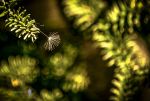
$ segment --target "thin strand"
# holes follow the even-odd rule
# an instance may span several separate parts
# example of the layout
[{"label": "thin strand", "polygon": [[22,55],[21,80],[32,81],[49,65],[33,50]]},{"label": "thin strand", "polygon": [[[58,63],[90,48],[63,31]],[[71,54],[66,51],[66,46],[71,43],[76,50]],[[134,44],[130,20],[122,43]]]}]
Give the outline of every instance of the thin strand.
[{"label": "thin strand", "polygon": [[45,37],[49,38],[48,35],[47,35],[43,32],[40,30],[39,30]]}]

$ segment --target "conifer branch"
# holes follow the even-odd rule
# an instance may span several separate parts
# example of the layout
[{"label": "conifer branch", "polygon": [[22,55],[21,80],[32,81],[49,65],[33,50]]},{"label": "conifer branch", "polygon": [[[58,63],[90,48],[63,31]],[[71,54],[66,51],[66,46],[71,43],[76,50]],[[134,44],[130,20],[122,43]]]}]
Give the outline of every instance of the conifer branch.
[{"label": "conifer branch", "polygon": [[18,39],[19,38],[23,37],[24,40],[26,40],[30,38],[32,41],[33,43],[37,38],[37,34],[41,32],[39,31],[40,29],[36,27],[35,20],[33,20],[30,18],[30,14],[27,14],[26,16],[26,10],[21,11],[21,8],[19,8],[16,12],[11,10],[9,10],[9,17],[6,21],[6,26],[7,26],[12,30],[10,31],[14,31],[17,35]]},{"label": "conifer branch", "polygon": [[[143,3],[142,1],[134,0],[124,2],[124,1],[119,0],[119,1],[113,4],[111,8],[106,11],[103,18],[99,18],[99,21],[95,24],[92,25],[90,29],[85,29],[89,27],[85,27],[84,26],[85,30],[90,30],[89,32],[93,31],[92,32],[93,36],[93,40],[95,40],[97,44],[96,45],[102,49],[103,59],[105,60],[109,60],[108,65],[110,66],[114,65],[117,66],[116,69],[115,74],[115,78],[112,83],[113,83],[115,87],[113,87],[111,91],[115,95],[110,98],[114,101],[127,101],[131,99],[132,97],[136,92],[138,88],[139,82],[142,82],[146,76],[147,73],[148,75],[149,68],[147,68],[147,65],[149,65],[150,59],[150,57],[148,49],[143,40],[139,36],[136,29],[140,28],[141,26],[140,18],[142,10],[143,9],[144,9]],[[79,14],[75,14],[79,11],[75,9],[85,10],[79,6],[78,6],[80,1],[81,5],[82,0],[80,0],[71,3],[65,2],[66,13],[67,11],[66,16],[75,18],[78,20],[74,20],[74,24],[78,22],[80,16],[86,16],[86,13]],[[93,10],[94,8],[93,6],[89,5],[88,7]],[[92,11],[88,14],[96,13]],[[83,26],[78,26],[82,29]],[[96,17],[92,18],[92,22],[93,20]],[[90,21],[86,20],[87,22],[90,23]],[[141,47],[141,43],[142,45],[144,47]],[[101,10],[103,9],[98,9]]]}]

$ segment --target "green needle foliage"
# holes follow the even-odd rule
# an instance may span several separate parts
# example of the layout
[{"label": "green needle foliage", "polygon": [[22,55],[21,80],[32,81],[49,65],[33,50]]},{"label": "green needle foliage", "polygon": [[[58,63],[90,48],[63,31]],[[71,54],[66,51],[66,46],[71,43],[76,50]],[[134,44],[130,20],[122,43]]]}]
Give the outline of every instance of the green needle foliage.
[{"label": "green needle foliage", "polygon": [[0,12],[0,18],[3,17],[8,14],[9,10],[7,9],[12,8],[16,5],[17,5],[17,0],[1,0],[0,3],[0,10],[1,14]]},{"label": "green needle foliage", "polygon": [[35,20],[33,20],[30,18],[30,14],[27,14],[26,16],[26,10],[21,11],[21,8],[20,8],[16,11],[11,11],[10,9],[9,13],[9,17],[6,21],[6,27],[7,25],[10,29],[10,30],[15,32],[18,38],[24,37],[22,38],[25,40],[26,40],[30,38],[32,41],[33,43],[37,38],[37,34],[40,33],[40,29],[36,27]]},{"label": "green needle foliage", "polygon": [[18,3],[18,0],[4,0],[0,1],[0,8],[1,12],[0,13],[0,17],[3,17],[7,15],[6,21],[5,19],[6,25],[4,26],[9,27],[10,31],[11,31],[15,32],[17,37],[19,38],[23,37],[24,40],[28,40],[29,38],[33,43],[37,38],[39,33],[45,36],[47,40],[44,45],[45,49],[48,50],[52,50],[59,45],[60,41],[60,38],[58,34],[54,34],[50,36],[47,35],[39,29],[36,25],[36,21],[33,19],[31,19],[30,14],[27,13],[26,10],[22,10],[22,9],[20,6],[17,10],[15,9],[14,9]]},{"label": "green needle foliage", "polygon": [[13,86],[18,86],[23,84],[27,82],[32,82],[32,81],[37,75],[38,71],[35,67],[36,65],[36,61],[34,59],[26,57],[22,57],[24,58],[17,56],[19,57],[9,57],[8,62],[9,63],[3,62],[2,62],[0,70],[0,74],[4,76],[8,76],[6,77],[10,78],[12,85]]},{"label": "green needle foliage", "polygon": [[23,37],[24,40],[31,39],[32,43],[33,42],[37,39],[37,34],[40,33],[40,29],[36,27],[35,20],[33,20],[30,18],[30,14],[28,14],[27,15],[26,10],[24,10],[22,11],[20,6],[18,10],[14,10],[13,8],[17,5],[17,0],[12,0],[6,1],[8,0],[3,0],[1,1],[0,2],[1,4],[0,9],[1,7],[1,12],[0,17],[4,17],[4,16],[8,15],[8,18],[6,20],[6,27],[7,25],[10,29],[10,30],[15,32],[17,37],[19,38]]},{"label": "green needle foliage", "polygon": [[[141,14],[143,10],[145,10],[144,6],[145,6],[143,1],[141,0],[118,0],[110,3],[106,1],[105,5],[104,4],[102,0],[96,0],[99,5],[103,5],[99,8],[97,4],[93,6],[91,5],[86,5],[87,9],[86,10],[90,9],[90,14],[89,11],[84,10],[85,5],[85,1],[83,0],[73,0],[75,1],[64,0],[65,8],[65,12],[66,16],[70,18],[74,18],[74,23],[76,27],[80,27],[80,31],[84,33],[89,34],[92,32],[93,40],[96,41],[96,46],[102,49],[101,53],[103,54],[103,60],[107,60],[108,62],[108,66],[113,66],[115,64],[116,68],[114,72],[114,80],[112,80],[112,82],[114,86],[111,90],[113,94],[110,98],[111,100],[116,101],[130,101],[134,100],[134,96],[140,88],[139,87],[147,76],[149,72],[149,68],[150,56],[149,51],[147,45],[144,41],[145,40],[140,37],[144,33],[140,31],[141,27],[143,23],[141,21],[142,16]],[[89,0],[86,2],[90,2],[92,4],[96,1],[90,0]],[[106,10],[104,6],[110,6]],[[97,16],[99,17],[95,17],[95,13]],[[149,14],[147,18],[148,20],[149,18]],[[87,23],[87,26],[83,25]],[[82,30],[84,27],[84,32]],[[146,5],[149,6],[149,4]],[[96,10],[94,9],[97,8]]]}]

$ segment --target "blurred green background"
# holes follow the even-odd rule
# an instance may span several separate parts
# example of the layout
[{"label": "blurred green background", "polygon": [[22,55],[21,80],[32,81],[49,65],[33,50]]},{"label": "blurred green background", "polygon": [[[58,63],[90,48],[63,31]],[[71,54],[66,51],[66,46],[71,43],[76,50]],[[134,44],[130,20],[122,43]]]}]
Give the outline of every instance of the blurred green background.
[{"label": "blurred green background", "polygon": [[[89,84],[87,88],[81,92],[76,94],[78,95],[76,96],[80,96],[79,100],[84,101],[108,101],[110,94],[111,96],[110,89],[112,86],[111,81],[113,77],[113,73],[114,67],[109,68],[108,66],[107,68],[107,61],[103,61],[101,57],[102,57],[100,53],[100,49],[96,48],[93,41],[91,41],[88,37],[86,38],[76,29],[72,28],[72,23],[66,18],[63,12],[62,0],[22,0],[20,6],[23,6],[26,10],[27,8],[27,12],[31,14],[31,17],[35,19],[39,28],[47,35],[51,32],[58,32],[61,38],[61,42],[60,44],[55,50],[51,51],[45,51],[42,46],[43,43],[45,39],[44,37],[39,35],[38,40],[34,43],[33,43],[19,39],[5,27],[3,18],[0,21],[0,25],[1,23],[0,30],[1,30],[0,35],[0,61],[6,60],[7,61],[10,56],[28,56],[34,58],[38,61],[38,67],[40,67],[40,71],[45,74],[47,70],[44,71],[44,67],[45,67],[49,58],[60,52],[62,52],[63,55],[66,54],[63,49],[64,49],[65,45],[67,46],[71,44],[71,46],[75,48],[78,54],[72,64],[74,68],[74,66],[82,64],[86,65],[85,68],[86,66],[87,77],[89,77]],[[41,89],[44,88],[51,90],[53,87],[57,88],[57,83],[55,87],[55,84],[57,81],[58,85],[63,79],[56,76],[56,79],[49,79],[52,81],[45,80],[45,82],[43,78],[48,79],[43,76],[47,76],[48,75],[41,76],[41,74],[38,74],[37,80],[35,80],[32,84],[28,84],[34,88],[36,92],[40,92]],[[150,89],[146,87],[144,91],[143,89],[143,93],[141,96],[141,101],[149,101]],[[0,84],[0,86],[4,86],[10,88],[12,88],[7,83],[9,82],[4,80],[6,79],[1,79]],[[71,100],[72,98],[69,100],[72,101],[78,101],[77,99],[75,100]],[[68,62],[71,62],[71,60],[68,55],[68,57],[70,61]],[[68,52],[74,51],[70,49]],[[72,95],[66,94],[70,96],[68,97],[72,97]],[[1,101],[1,97],[4,95],[0,95],[0,99]],[[110,1],[110,5],[111,3],[113,1]],[[46,84],[43,83],[46,82]]]}]

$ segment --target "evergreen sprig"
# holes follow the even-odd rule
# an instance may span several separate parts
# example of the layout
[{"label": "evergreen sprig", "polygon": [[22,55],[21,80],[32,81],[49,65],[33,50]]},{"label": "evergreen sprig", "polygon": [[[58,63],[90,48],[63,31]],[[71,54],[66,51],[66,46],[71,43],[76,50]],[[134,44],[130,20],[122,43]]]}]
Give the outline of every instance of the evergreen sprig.
[{"label": "evergreen sprig", "polygon": [[[149,58],[150,56],[148,50],[143,41],[143,39],[139,38],[135,28],[137,28],[141,25],[140,22],[140,15],[142,4],[141,2],[133,2],[134,0],[130,2],[129,1],[130,6],[124,3],[119,3],[119,5],[113,5],[113,9],[108,11],[106,15],[108,15],[104,21],[100,19],[100,20],[97,25],[96,25],[92,28],[94,28],[93,34],[94,32],[94,40],[97,40],[99,48],[103,48],[102,52],[104,55],[103,59],[105,60],[109,60],[109,66],[113,65],[113,64],[117,66],[116,70],[115,75],[117,75],[115,79],[111,82],[115,85],[114,86],[111,90],[111,91],[114,95],[110,98],[114,101],[130,101],[136,93],[138,91],[140,83],[138,82],[142,82],[146,76],[148,68],[140,69],[142,68],[149,64],[150,59]],[[142,71],[142,74],[137,73]],[[137,3],[138,7],[134,7],[136,6]],[[141,47],[141,43],[142,45],[144,47]]]},{"label": "evergreen sprig", "polygon": [[18,38],[24,37],[22,38],[25,40],[26,40],[30,38],[32,41],[33,43],[37,38],[37,34],[40,33],[40,29],[37,27],[36,26],[35,20],[33,20],[30,18],[30,14],[26,14],[26,10],[21,11],[21,8],[19,8],[16,12],[14,11],[9,10],[9,17],[6,21],[6,26],[8,26],[11,30],[12,31],[13,31],[17,34]]},{"label": "evergreen sprig", "polygon": [[29,38],[33,43],[37,38],[39,33],[40,34],[41,34],[45,36],[46,37],[46,41],[44,45],[43,45],[45,49],[50,51],[52,50],[59,45],[60,41],[60,37],[58,33],[52,33],[52,35],[47,35],[43,32],[37,27],[36,22],[34,19],[31,19],[30,14],[27,13],[26,10],[22,10],[22,7],[20,7],[16,10],[15,8],[19,0],[4,0],[0,1],[0,8],[1,14],[0,12],[0,17],[4,17],[5,16],[7,17],[5,21],[6,23],[6,25],[5,26],[10,28],[11,31],[15,32],[17,37],[20,38],[22,37],[24,40],[28,40]]},{"label": "evergreen sprig", "polygon": [[19,0],[1,0],[0,3],[0,18],[6,16],[9,12],[8,8],[13,8],[16,4],[17,6],[17,1]]}]

